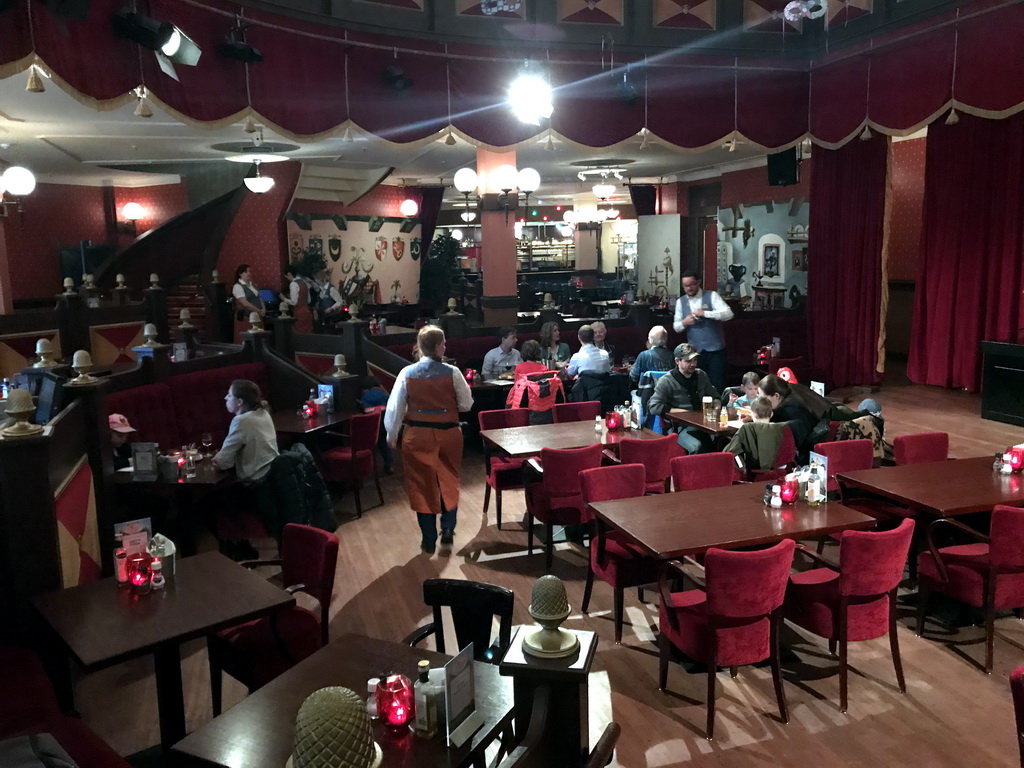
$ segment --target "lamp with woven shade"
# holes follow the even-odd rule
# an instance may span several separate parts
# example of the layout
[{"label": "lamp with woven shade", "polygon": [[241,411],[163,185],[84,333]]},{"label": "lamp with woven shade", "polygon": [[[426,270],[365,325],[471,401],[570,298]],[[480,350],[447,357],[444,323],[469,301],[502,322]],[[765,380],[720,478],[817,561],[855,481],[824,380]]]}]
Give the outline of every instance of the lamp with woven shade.
[{"label": "lamp with woven shade", "polygon": [[382,762],[382,750],[373,740],[370,719],[363,700],[349,688],[335,686],[320,689],[311,694],[300,707],[296,719],[293,753],[286,763],[286,768],[377,768]]}]

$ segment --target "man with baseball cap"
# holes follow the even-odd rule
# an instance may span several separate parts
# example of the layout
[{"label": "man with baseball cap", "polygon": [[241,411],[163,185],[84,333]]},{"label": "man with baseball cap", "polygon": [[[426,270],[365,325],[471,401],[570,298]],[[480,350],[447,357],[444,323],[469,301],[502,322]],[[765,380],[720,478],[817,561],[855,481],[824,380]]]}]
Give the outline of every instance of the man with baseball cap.
[{"label": "man with baseball cap", "polygon": [[[658,381],[648,404],[650,414],[661,415],[675,408],[690,410],[701,410],[703,398],[707,396],[716,399],[720,397],[719,393],[712,385],[706,373],[697,367],[698,352],[690,343],[680,343],[673,352],[676,369],[661,377]],[[712,449],[713,443],[710,435],[696,428],[690,427],[680,432],[678,442],[689,454],[705,452]]]},{"label": "man with baseball cap", "polygon": [[111,432],[111,443],[113,450],[114,467],[116,471],[130,466],[131,447],[128,441],[128,435],[137,431],[131,425],[124,414],[113,413],[108,415],[108,426]]}]

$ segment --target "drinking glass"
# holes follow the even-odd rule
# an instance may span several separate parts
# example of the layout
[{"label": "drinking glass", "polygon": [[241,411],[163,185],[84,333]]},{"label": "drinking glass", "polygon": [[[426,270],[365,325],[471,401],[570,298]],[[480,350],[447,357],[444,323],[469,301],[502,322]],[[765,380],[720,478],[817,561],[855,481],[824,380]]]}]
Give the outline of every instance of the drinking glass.
[{"label": "drinking glass", "polygon": [[201,436],[201,443],[204,449],[204,454],[209,454],[212,446],[213,442],[212,434],[208,432],[204,432]]}]

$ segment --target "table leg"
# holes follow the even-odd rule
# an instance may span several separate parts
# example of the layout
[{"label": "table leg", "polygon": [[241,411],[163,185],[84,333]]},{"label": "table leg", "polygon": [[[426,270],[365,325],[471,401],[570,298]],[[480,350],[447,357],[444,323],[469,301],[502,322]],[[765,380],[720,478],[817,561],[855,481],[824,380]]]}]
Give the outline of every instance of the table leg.
[{"label": "table leg", "polygon": [[168,753],[171,746],[186,736],[182,678],[181,674],[180,649],[177,644],[167,644],[158,647],[154,653],[158,707],[162,749]]}]

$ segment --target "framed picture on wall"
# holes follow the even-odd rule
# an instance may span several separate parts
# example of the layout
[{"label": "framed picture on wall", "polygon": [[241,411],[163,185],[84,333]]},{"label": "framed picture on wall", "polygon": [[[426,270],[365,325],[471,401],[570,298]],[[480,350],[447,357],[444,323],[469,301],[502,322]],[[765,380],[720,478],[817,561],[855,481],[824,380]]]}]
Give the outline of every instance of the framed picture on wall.
[{"label": "framed picture on wall", "polygon": [[780,247],[777,245],[765,245],[763,252],[763,273],[765,277],[779,277],[781,273],[780,262]]},{"label": "framed picture on wall", "polygon": [[792,269],[795,271],[807,271],[807,253],[806,248],[796,248],[792,250]]}]

